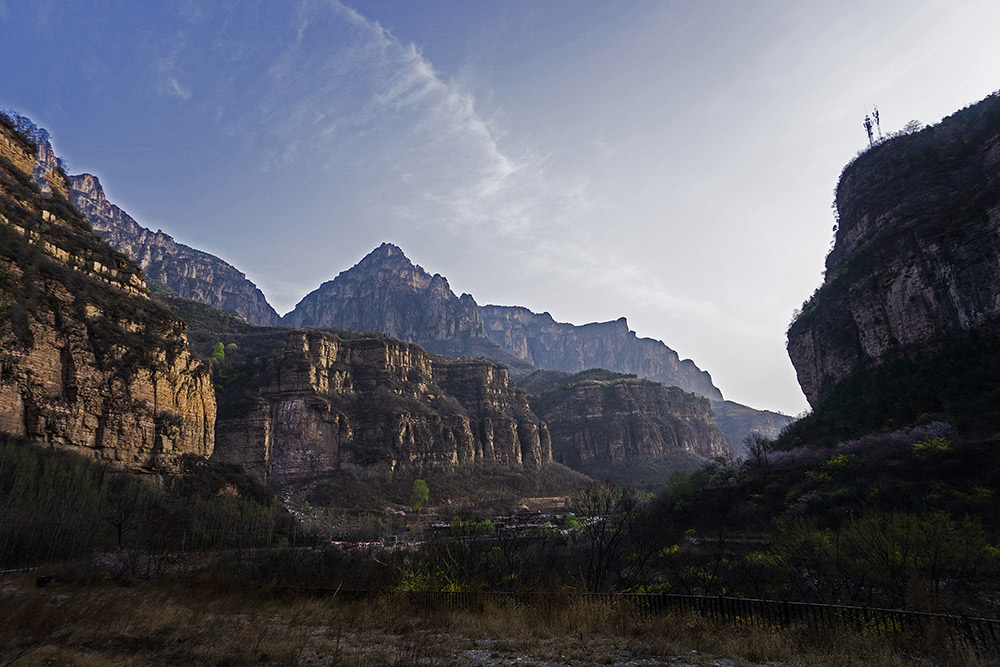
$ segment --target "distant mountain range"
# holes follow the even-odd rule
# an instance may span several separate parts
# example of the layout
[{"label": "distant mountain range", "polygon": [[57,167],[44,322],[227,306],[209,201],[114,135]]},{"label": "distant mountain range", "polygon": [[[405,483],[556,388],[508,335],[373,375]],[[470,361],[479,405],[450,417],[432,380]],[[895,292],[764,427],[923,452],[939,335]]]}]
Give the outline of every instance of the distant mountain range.
[{"label": "distant mountain range", "polygon": [[[637,337],[625,319],[581,325],[556,322],[548,313],[536,313],[519,306],[478,305],[471,294],[455,295],[446,277],[428,272],[411,262],[400,247],[385,242],[355,265],[306,295],[291,312],[280,318],[257,287],[239,270],[217,257],[176,242],[170,235],[144,228],[126,212],[108,200],[96,176],[85,174],[68,177],[68,197],[87,217],[97,234],[141,266],[149,286],[229,312],[255,325],[347,329],[362,332],[376,331],[423,346],[428,351],[452,358],[484,357],[506,364],[515,380],[540,368],[575,373],[596,367],[662,383],[710,399],[721,426],[738,451],[743,437],[753,430],[774,437],[792,418],[735,404],[727,409],[721,391],[713,384],[711,375],[658,340]],[[44,177],[60,164],[48,142],[43,142],[36,156],[35,180],[44,191],[51,185]],[[742,416],[738,421],[728,417],[737,412]]]}]

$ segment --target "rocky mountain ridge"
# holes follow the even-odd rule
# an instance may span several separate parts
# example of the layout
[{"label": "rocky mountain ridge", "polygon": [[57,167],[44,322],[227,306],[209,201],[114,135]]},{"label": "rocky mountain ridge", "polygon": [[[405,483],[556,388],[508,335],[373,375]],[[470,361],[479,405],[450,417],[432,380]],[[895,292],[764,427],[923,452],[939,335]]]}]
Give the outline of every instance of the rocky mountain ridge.
[{"label": "rocky mountain ridge", "polygon": [[520,307],[478,306],[471,294],[454,295],[445,277],[431,274],[409,260],[398,246],[384,243],[351,268],[309,294],[282,321],[289,326],[340,327],[361,331],[376,330],[419,344],[436,353],[452,356],[485,356],[509,365],[515,375],[522,376],[539,367],[574,372],[597,367],[639,375],[719,400],[723,394],[712,384],[710,375],[688,360],[683,360],[662,342],[637,337],[624,320],[579,326],[555,322],[547,313],[539,315]]},{"label": "rocky mountain ridge", "polygon": [[[32,171],[36,182],[44,194],[57,190],[87,217],[93,229],[114,248],[131,258],[142,270],[147,281],[183,298],[190,298],[242,317],[251,323],[272,326],[277,325],[280,318],[257,287],[240,271],[220,258],[176,242],[170,235],[143,227],[125,211],[108,200],[98,177],[88,173],[70,176],[65,175],[49,141],[44,139],[38,142]],[[64,174],[61,179],[51,177],[58,173]]]},{"label": "rocky mountain ridge", "polygon": [[33,149],[4,118],[0,125],[4,153],[0,161],[0,404],[0,430],[134,470],[175,470],[186,453],[206,458],[213,452],[216,403],[207,368],[188,352],[184,323],[148,298],[139,268],[126,257],[110,248],[94,234],[85,218],[67,201],[68,181],[59,167],[42,172],[50,194],[46,197],[33,181]]},{"label": "rocky mountain ridge", "polygon": [[131,257],[143,270],[148,282],[161,285],[175,295],[196,300],[237,315],[254,324],[278,325],[279,317],[258,288],[239,270],[219,258],[176,242],[170,235],[143,227],[119,207],[108,201],[97,177],[90,174],[69,176],[69,198],[76,207],[85,214],[96,232],[113,247]]},{"label": "rocky mountain ridge", "polygon": [[977,333],[993,339],[1000,328],[1000,178],[1000,96],[994,95],[917,133],[895,137],[866,152],[844,170],[836,191],[838,222],[834,247],[827,258],[825,279],[788,330],[788,350],[802,388],[812,406],[819,406],[839,384],[860,372],[891,361],[915,359],[939,352],[955,334]]},{"label": "rocky mountain ridge", "polygon": [[615,321],[576,325],[556,322],[548,313],[537,314],[523,307],[486,305],[479,309],[487,335],[503,348],[536,367],[573,373],[592,368],[608,369],[677,387],[714,400],[722,400],[722,393],[713,383],[709,373],[701,370],[689,359],[681,360],[678,354],[660,341],[649,338],[640,338],[630,329],[624,316]]}]

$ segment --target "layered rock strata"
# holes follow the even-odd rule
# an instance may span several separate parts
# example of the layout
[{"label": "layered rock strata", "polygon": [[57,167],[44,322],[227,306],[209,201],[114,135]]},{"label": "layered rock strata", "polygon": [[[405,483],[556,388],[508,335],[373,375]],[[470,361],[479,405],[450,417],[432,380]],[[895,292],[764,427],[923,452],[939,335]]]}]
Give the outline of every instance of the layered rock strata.
[{"label": "layered rock strata", "polygon": [[[284,348],[246,380],[243,387],[260,387],[248,397],[230,404],[223,393],[215,454],[218,459],[241,465],[258,479],[275,484],[305,483],[346,467],[391,473],[401,466],[421,468],[429,465],[447,468],[471,461],[488,460],[514,466],[539,466],[552,460],[547,427],[530,412],[524,393],[514,385],[505,366],[486,360],[457,361],[434,357],[417,346],[383,336],[347,337],[330,332],[294,330],[288,333]],[[254,336],[271,336],[274,330],[258,329],[233,338],[241,348],[254,349]],[[244,389],[234,386],[229,391],[240,392]]]},{"label": "layered rock strata", "polygon": [[995,338],[1000,322],[1000,97],[995,95],[915,134],[894,137],[862,155],[843,171],[836,193],[838,223],[834,247],[827,258],[825,279],[788,330],[788,351],[804,393],[815,408],[843,381],[862,370],[894,359],[914,359],[933,352],[955,333],[978,331]]},{"label": "layered rock strata", "polygon": [[[44,174],[52,192],[45,197],[31,178],[35,161],[0,159],[0,418],[0,431],[69,450],[131,470],[176,470],[185,454],[207,457],[213,452],[216,405],[208,369],[188,352],[184,323],[147,298],[139,268],[126,257],[110,248],[94,234],[85,218],[64,198],[65,174],[53,169]],[[0,130],[6,146],[17,145],[17,138],[5,124]]]},{"label": "layered rock strata", "polygon": [[456,358],[463,356],[484,356],[507,364],[515,372],[528,372],[532,367],[504,350],[486,336],[475,299],[469,294],[455,295],[446,278],[438,274],[432,275],[410,261],[399,247],[384,242],[350,269],[339,274],[334,280],[326,282],[305,297],[281,320],[284,325],[296,327],[342,328],[360,332],[377,331],[419,345],[432,352]]},{"label": "layered rock strata", "polygon": [[359,331],[378,331],[419,344],[433,352],[450,356],[484,356],[507,364],[519,378],[537,368],[576,372],[590,368],[605,368],[667,383],[719,401],[723,399],[708,373],[700,370],[691,360],[683,360],[662,342],[636,336],[628,327],[626,320],[578,326],[555,322],[547,313],[539,315],[520,307],[478,306],[470,294],[455,295],[443,275],[432,275],[410,261],[399,247],[384,243],[355,266],[308,294],[282,322],[294,327],[338,327]]},{"label": "layered rock strata", "polygon": [[654,461],[678,452],[685,452],[707,458],[732,453],[728,438],[718,427],[708,400],[676,388],[641,379],[619,377],[607,380],[570,378],[566,383],[530,397],[532,409],[549,425],[554,460],[590,474],[599,474],[602,465],[634,461]]}]

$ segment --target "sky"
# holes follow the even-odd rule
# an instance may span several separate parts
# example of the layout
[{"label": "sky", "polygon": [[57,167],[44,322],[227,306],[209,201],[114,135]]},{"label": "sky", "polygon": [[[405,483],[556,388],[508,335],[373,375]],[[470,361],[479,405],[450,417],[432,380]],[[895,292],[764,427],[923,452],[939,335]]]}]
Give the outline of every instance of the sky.
[{"label": "sky", "polygon": [[71,173],[95,173],[111,199],[144,225],[231,262],[259,286],[279,313],[289,312],[304,295],[351,266],[383,241],[398,244],[416,264],[447,277],[455,293],[470,292],[480,304],[521,305],[574,324],[625,318],[639,335],[659,339],[708,372],[728,399],[793,415],[807,408],[785,349],[785,332],[795,309],[820,285],[835,218],[831,206],[839,172],[867,143],[863,118],[877,104],[883,132],[896,131],[913,119],[929,124],[1000,89],[999,3],[994,0],[880,2],[659,0],[655,2],[382,0],[233,1],[0,0],[0,105],[13,108],[47,129]]}]

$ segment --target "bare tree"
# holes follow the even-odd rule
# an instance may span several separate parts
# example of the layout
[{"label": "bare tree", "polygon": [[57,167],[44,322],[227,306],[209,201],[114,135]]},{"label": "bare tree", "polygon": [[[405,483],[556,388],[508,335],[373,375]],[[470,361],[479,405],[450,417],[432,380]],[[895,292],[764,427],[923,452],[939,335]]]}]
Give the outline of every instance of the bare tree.
[{"label": "bare tree", "polygon": [[610,575],[615,569],[624,567],[630,544],[645,504],[644,496],[638,492],[609,484],[594,486],[582,492],[576,499],[575,508],[577,515],[583,518],[583,532],[587,546],[585,562],[581,564],[581,579],[589,592],[599,592],[606,587]]}]

